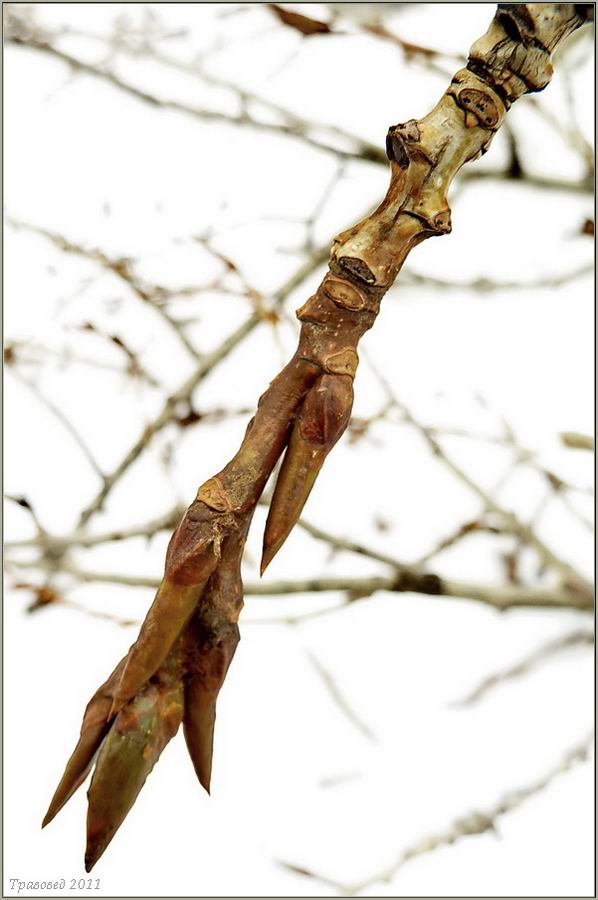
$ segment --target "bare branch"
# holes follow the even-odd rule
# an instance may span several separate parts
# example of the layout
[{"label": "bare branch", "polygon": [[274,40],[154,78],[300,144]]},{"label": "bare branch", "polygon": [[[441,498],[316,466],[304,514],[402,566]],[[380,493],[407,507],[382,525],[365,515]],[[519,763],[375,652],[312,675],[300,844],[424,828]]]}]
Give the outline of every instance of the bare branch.
[{"label": "bare branch", "polygon": [[421,286],[439,288],[452,291],[471,291],[482,294],[511,290],[535,290],[561,287],[574,281],[592,274],[594,270],[593,264],[591,263],[579,267],[569,272],[541,277],[528,282],[506,281],[497,281],[481,277],[465,282],[457,282],[415,272],[410,268],[406,271],[407,277],[405,281],[407,285],[417,287]]},{"label": "bare branch", "polygon": [[[140,101],[155,108],[176,112],[200,121],[212,121],[297,138],[310,147],[341,158],[381,163],[386,159],[378,147],[358,137],[328,125],[313,124],[284,110],[285,121],[277,123],[251,117],[245,110],[233,115],[212,109],[195,107],[171,99],[161,98],[137,87],[121,78],[111,71],[91,64],[29,34],[9,34],[6,42],[38,51],[63,62],[75,72],[80,72],[104,81]],[[308,132],[312,128],[327,133],[337,139],[350,141],[356,149],[344,149],[326,143]],[[259,102],[273,110],[275,105],[259,97]]]},{"label": "bare branch", "polygon": [[562,432],[560,436],[561,441],[566,447],[574,449],[580,449],[594,451],[594,437],[590,435],[582,434],[575,432]]},{"label": "bare branch", "polygon": [[356,896],[379,882],[390,883],[405,864],[411,860],[445,846],[449,846],[464,838],[491,832],[496,833],[499,820],[504,816],[517,810],[525,803],[551,786],[558,778],[589,759],[593,738],[591,733],[564,754],[561,760],[538,779],[525,786],[505,793],[497,802],[487,809],[470,813],[452,822],[446,830],[423,838],[405,849],[388,868],[375,873],[366,879],[352,884],[343,883],[321,875],[305,868],[281,861],[279,863],[293,872],[315,879],[336,889],[344,896]]},{"label": "bare branch", "polygon": [[436,458],[446,465],[456,478],[478,496],[483,503],[485,510],[499,516],[503,523],[505,529],[518,536],[530,546],[534,548],[542,560],[560,573],[573,586],[591,600],[593,594],[592,585],[584,578],[567,562],[561,559],[552,549],[547,546],[529,526],[521,522],[513,512],[504,508],[499,504],[462,469],[440,444],[432,430],[418,421],[404,403],[397,398],[389,383],[369,357],[368,362],[391,402],[397,406],[406,420],[415,427],[425,440]]},{"label": "bare branch", "polygon": [[[199,78],[213,86],[227,89],[237,96],[242,110],[236,115],[212,109],[195,107],[173,100],[162,98],[138,88],[104,67],[94,65],[57,48],[51,41],[61,36],[44,32],[32,33],[30,29],[20,26],[18,17],[13,16],[11,26],[5,33],[6,42],[36,50],[60,60],[76,73],[81,72],[104,81],[154,108],[171,110],[203,121],[215,121],[281,135],[300,140],[308,146],[344,160],[356,160],[386,165],[386,156],[378,146],[337,126],[308,120],[261,96],[257,95],[234,83],[208,73],[198,62],[182,63],[153,46],[143,45],[135,47],[134,51],[125,44],[119,43],[116,49],[139,56],[148,56],[163,65]],[[488,179],[493,180],[517,180],[539,189],[593,193],[593,179],[588,177],[573,181],[513,171],[508,168],[502,171],[472,169],[462,175],[462,182]],[[363,30],[401,46],[407,60],[418,57],[425,60],[427,66],[445,76],[449,75],[435,60],[441,57],[459,57],[406,42],[379,24],[363,24]],[[252,103],[262,107],[280,118],[278,122],[263,120],[249,114],[247,106]],[[110,37],[72,30],[68,33],[79,34],[110,44]],[[321,139],[318,135],[328,136],[330,142]]]},{"label": "bare branch", "polygon": [[[169,542],[163,576],[135,643],[89,703],[79,740],[43,822],[50,822],[95,765],[89,794],[86,869],[91,870],[114,836],[166,744],[182,723],[188,749],[201,784],[209,791],[216,702],[239,639],[238,621],[243,602],[241,564],[247,535],[257,503],[280,459],[264,535],[261,572],[282,546],[297,521],[324,462],[350,422],[359,341],[376,321],[382,298],[391,287],[411,249],[427,238],[451,232],[449,188],[460,169],[486,151],[514,101],[547,85],[552,75],[551,53],[587,19],[584,7],[569,4],[501,6],[484,35],[472,46],[466,67],[456,73],[436,106],[425,117],[389,127],[385,149],[390,163],[390,185],[381,203],[361,221],[336,236],[323,281],[296,314],[302,324],[297,351],[261,397],[236,455],[200,487]],[[387,577],[323,578],[247,585],[245,592],[264,595],[340,591],[348,604],[381,590],[475,599],[499,610],[517,606],[591,610],[592,587],[509,510],[502,508],[445,453],[435,435],[391,396],[385,410],[392,401],[423,435],[433,453],[504,523],[504,529],[524,540],[561,576],[562,584],[554,586],[489,585],[446,579],[416,567],[396,567]],[[165,401],[164,407],[105,481],[99,493],[80,515],[79,532],[101,507],[115,484],[165,425],[179,421],[178,405],[191,402],[196,385],[266,316],[259,296],[253,314],[215,350],[199,359],[195,372]],[[48,35],[20,25],[16,14],[10,21],[6,39],[64,62],[73,70],[101,79],[145,103],[205,120],[232,121],[230,116],[155,97],[125,81],[104,65],[93,65],[54,47]],[[10,566],[80,579],[148,587],[154,579],[87,571],[71,564],[63,550],[57,557],[40,541],[41,557],[33,562],[11,561]],[[63,249],[90,257],[123,280],[147,303],[152,299],[127,260],[112,260],[99,250],[88,250],[58,237]],[[325,251],[316,251],[274,296],[273,310],[324,259]],[[357,138],[356,149],[332,151],[344,158],[366,158],[367,149]],[[255,126],[289,134],[288,118],[281,123]],[[462,827],[462,833],[481,833],[480,817]],[[234,124],[247,124],[246,96]],[[326,149],[310,132],[306,143]],[[123,789],[114,789],[114,772],[122,778]]]},{"label": "bare branch", "polygon": [[[85,247],[68,240],[61,235],[35,225],[8,218],[7,222],[16,229],[23,230],[45,237],[65,253],[76,255],[90,260],[117,277],[121,282],[125,283],[138,298],[156,312],[176,335],[191,357],[201,362],[202,356],[193,345],[185,333],[183,324],[172,318],[160,301],[167,297],[181,293],[158,286],[149,285],[136,276],[130,260],[125,258],[111,258],[100,249]],[[183,289],[183,292],[189,293],[189,289]]]},{"label": "bare branch", "polygon": [[341,691],[335,679],[332,675],[322,664],[313,653],[308,653],[307,655],[310,662],[328,691],[332,699],[343,714],[359,732],[369,740],[376,743],[377,739],[369,727],[362,721]]},{"label": "bare branch", "polygon": [[102,483],[105,477],[101,469],[91,451],[77,430],[66,415],[50,400],[42,393],[38,386],[23,375],[13,366],[9,370],[18,382],[27,388],[50,412],[68,432],[83,454],[88,462],[90,466],[98,477]]},{"label": "bare branch", "polygon": [[588,630],[576,630],[545,643],[510,667],[495,672],[485,678],[467,695],[453,704],[455,706],[470,706],[476,703],[497,687],[501,686],[505,683],[527,674],[548,659],[574,646],[584,645],[593,646],[594,640],[593,632]]},{"label": "bare branch", "polygon": [[[83,528],[92,516],[101,509],[108,495],[122,476],[137,459],[153,437],[163,429],[172,419],[177,406],[181,403],[190,400],[196,388],[214,368],[258,326],[263,322],[263,317],[257,313],[253,313],[237,328],[213,351],[204,355],[195,372],[172,394],[168,397],[160,413],[146,428],[142,435],[111,473],[107,475],[101,490],[81,514],[78,527]],[[327,254],[327,248],[320,248],[311,255],[273,296],[273,308],[281,306],[289,295],[297,287],[325,261]]]},{"label": "bare branch", "polygon": [[[370,597],[380,591],[395,593],[417,593],[425,595],[477,601],[501,611],[518,607],[545,609],[570,609],[586,612],[593,612],[593,598],[564,588],[527,587],[522,585],[487,585],[452,579],[444,579],[434,574],[404,567],[402,573],[397,576],[333,577],[322,576],[303,579],[244,583],[245,595],[266,596],[336,592],[346,594],[349,603]],[[63,561],[59,566],[59,571],[85,582],[112,583],[140,587],[157,588],[161,580],[150,576],[135,576],[82,569]],[[6,565],[23,569],[37,569],[43,571],[57,571],[56,563],[41,559],[31,562],[10,559]]]}]

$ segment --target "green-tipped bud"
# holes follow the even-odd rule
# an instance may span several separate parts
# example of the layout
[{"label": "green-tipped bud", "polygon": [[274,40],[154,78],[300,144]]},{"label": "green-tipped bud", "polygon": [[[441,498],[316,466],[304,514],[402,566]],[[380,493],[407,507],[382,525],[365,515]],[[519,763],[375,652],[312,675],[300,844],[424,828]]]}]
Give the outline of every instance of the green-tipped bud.
[{"label": "green-tipped bud", "polygon": [[88,794],[87,843],[84,868],[89,872],[103,853],[127,815],[164,748],[177,731],[183,716],[183,689],[181,678],[162,677],[164,673],[160,672],[156,681],[150,684],[119,713],[101,748]]}]

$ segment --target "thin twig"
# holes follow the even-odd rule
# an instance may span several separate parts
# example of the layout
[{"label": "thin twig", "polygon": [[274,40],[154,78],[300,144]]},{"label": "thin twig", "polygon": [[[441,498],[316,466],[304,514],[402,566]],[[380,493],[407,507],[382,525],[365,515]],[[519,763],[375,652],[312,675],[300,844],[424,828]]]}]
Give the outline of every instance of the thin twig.
[{"label": "thin twig", "polygon": [[[214,121],[279,134],[299,140],[311,147],[345,160],[356,160],[387,165],[386,155],[379,147],[339,127],[307,120],[274,103],[266,98],[253,94],[235,84],[213,76],[198,68],[180,63],[153,50],[152,55],[157,61],[199,76],[207,83],[236,92],[242,104],[241,112],[236,115],[212,109],[195,107],[173,100],[158,97],[125,81],[111,71],[95,66],[52,45],[47,38],[13,31],[7,34],[4,41],[52,55],[67,65],[75,72],[80,71],[106,82],[154,108],[166,109],[205,121]],[[519,174],[515,179],[536,188],[563,191],[591,193],[593,189],[592,179],[586,178],[576,181],[525,174],[522,178]],[[462,175],[462,181],[514,179],[510,170],[488,171],[475,169]],[[283,117],[283,122],[264,121],[250,116],[245,107],[249,100]],[[321,134],[328,134],[332,139],[333,143],[328,143],[309,133],[312,129]],[[341,148],[333,142],[339,140],[351,144],[354,149]]]},{"label": "thin twig", "polygon": [[437,440],[433,430],[420,423],[402,401],[397,398],[388,381],[368,356],[369,365],[389,399],[402,413],[404,418],[417,429],[427,443],[435,457],[444,463],[457,479],[479,497],[487,511],[499,516],[507,530],[519,536],[529,545],[533,547],[544,562],[554,568],[582,593],[591,599],[593,593],[591,584],[584,578],[567,562],[563,560],[537,536],[535,532],[519,520],[513,512],[504,508],[493,499],[491,495],[472,479],[444,449]]},{"label": "thin twig", "polygon": [[175,507],[170,511],[145,523],[111,530],[94,535],[86,532],[77,532],[65,538],[42,535],[32,538],[5,542],[5,549],[10,550],[34,547],[38,548],[45,552],[50,547],[53,551],[54,557],[58,553],[62,554],[72,547],[78,546],[87,548],[110,542],[118,542],[129,539],[140,537],[149,539],[160,531],[171,530],[177,525],[184,511],[183,507]]},{"label": "thin twig", "polygon": [[15,379],[29,390],[48,410],[60,423],[68,432],[83,454],[91,467],[95,473],[103,483],[105,478],[104,474],[94,457],[90,449],[69,419],[52,401],[43,394],[36,384],[32,382],[18,371],[15,367],[11,367],[9,370]]},{"label": "thin twig", "polygon": [[440,288],[448,291],[472,291],[478,293],[492,293],[502,291],[513,291],[518,290],[527,291],[561,287],[583,277],[593,274],[594,268],[593,263],[588,263],[569,272],[544,276],[530,281],[498,281],[482,277],[475,278],[469,281],[463,282],[453,281],[415,272],[409,268],[405,267],[403,285],[407,286]]},{"label": "thin twig", "polygon": [[583,645],[593,646],[594,639],[593,632],[589,630],[576,630],[545,643],[510,667],[495,672],[485,678],[467,695],[453,704],[455,706],[472,706],[498,686],[527,674],[549,658],[574,646]]},{"label": "thin twig", "polygon": [[405,849],[389,867],[373,874],[365,880],[351,884],[337,881],[302,867],[278,860],[279,864],[296,873],[315,879],[336,889],[344,896],[356,896],[379,882],[390,883],[407,862],[445,846],[451,846],[461,839],[490,832],[496,834],[498,822],[502,817],[519,809],[522,805],[549,787],[561,776],[589,759],[594,734],[590,734],[565,753],[559,762],[542,776],[529,784],[506,793],[494,804],[486,810],[472,812],[454,821],[443,831],[424,837]]},{"label": "thin twig", "polygon": [[[584,594],[562,588],[514,586],[510,585],[488,585],[453,579],[442,579],[433,574],[414,570],[392,577],[377,576],[355,577],[315,577],[302,580],[285,580],[270,582],[249,582],[244,584],[244,594],[259,596],[281,596],[296,594],[340,592],[349,595],[352,603],[358,599],[370,597],[380,591],[395,593],[411,593],[456,599],[475,600],[499,610],[521,607],[542,608],[565,608],[588,612],[593,611],[593,599]],[[84,582],[115,583],[138,587],[157,588],[161,582],[159,578],[148,576],[138,576],[81,569],[61,560],[58,571]],[[57,571],[56,564],[43,558],[34,561],[8,560],[8,565],[24,569],[37,569],[43,571]]]},{"label": "thin twig", "polygon": [[[123,283],[145,304],[157,313],[176,335],[191,357],[198,361],[202,356],[186,335],[183,324],[172,318],[160,301],[170,294],[177,295],[179,291],[170,291],[160,286],[148,285],[135,275],[131,260],[124,258],[111,258],[103,251],[97,248],[83,246],[65,238],[61,235],[30,223],[8,218],[6,221],[17,230],[23,230],[45,237],[63,252],[85,258],[99,266],[106,271],[114,275]],[[189,294],[189,288],[184,288],[184,292]]]},{"label": "thin twig", "polygon": [[370,741],[376,742],[377,739],[369,727],[363,722],[349,703],[347,699],[341,691],[336,681],[332,675],[322,664],[313,653],[308,652],[307,655],[310,662],[328,691],[334,702],[340,710],[356,729]]},{"label": "thin twig", "polygon": [[[138,458],[148,445],[152,438],[172,420],[174,412],[179,404],[190,399],[195,389],[215,367],[259,325],[263,322],[263,317],[257,313],[253,313],[239,326],[213,351],[205,355],[193,374],[172,394],[167,398],[162,409],[155,419],[146,426],[143,433],[111,473],[106,476],[102,489],[80,515],[78,527],[83,528],[92,516],[101,509],[108,495],[122,476]],[[297,270],[273,296],[273,304],[275,308],[281,305],[293,290],[297,287],[324,262],[328,255],[328,247],[317,249]]]},{"label": "thin twig", "polygon": [[[35,50],[60,60],[76,72],[81,72],[106,82],[152,107],[179,113],[203,121],[213,121],[236,126],[241,126],[295,138],[299,137],[302,142],[318,150],[333,154],[341,158],[355,160],[387,163],[386,157],[379,147],[331,126],[315,124],[308,126],[351,141],[356,146],[354,150],[338,148],[304,132],[308,122],[280,108],[288,122],[278,123],[253,118],[243,111],[236,115],[212,109],[191,106],[172,99],[161,98],[137,87],[121,78],[111,71],[91,64],[30,35],[20,35],[12,34],[7,37],[7,42]],[[255,100],[272,109],[276,106],[260,97]]]}]

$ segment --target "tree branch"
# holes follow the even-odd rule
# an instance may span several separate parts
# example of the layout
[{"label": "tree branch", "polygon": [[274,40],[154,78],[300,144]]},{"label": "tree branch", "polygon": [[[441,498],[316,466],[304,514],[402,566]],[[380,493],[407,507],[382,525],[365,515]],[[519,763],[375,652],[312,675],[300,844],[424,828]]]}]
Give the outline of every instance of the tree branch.
[{"label": "tree branch", "polygon": [[[204,355],[194,373],[180,385],[180,387],[167,398],[162,409],[153,421],[148,424],[144,432],[111,473],[106,476],[102,488],[80,515],[78,527],[83,528],[94,514],[101,510],[107,497],[122,476],[139,457],[153,437],[172,421],[174,412],[179,404],[190,400],[196,388],[216,366],[226,358],[263,320],[263,316],[258,313],[253,313],[214,350]],[[273,308],[280,307],[291,293],[326,260],[326,248],[318,248],[297,270],[273,296]]]},{"label": "tree branch", "polygon": [[576,630],[545,643],[510,667],[495,672],[485,678],[467,695],[453,704],[455,706],[472,706],[497,687],[527,674],[549,658],[574,646],[585,645],[592,646],[594,642],[594,635],[592,631],[586,630]]},{"label": "tree branch", "polygon": [[454,821],[443,831],[425,837],[405,849],[389,867],[373,874],[362,881],[351,884],[336,881],[299,866],[282,861],[278,863],[293,872],[315,879],[336,889],[344,896],[356,896],[379,882],[391,883],[403,866],[411,860],[445,846],[451,846],[461,839],[491,832],[496,833],[499,819],[517,810],[524,804],[551,786],[554,781],[589,759],[594,734],[590,734],[576,745],[566,752],[558,763],[537,780],[504,794],[497,802],[487,809],[470,813]]},{"label": "tree branch", "polygon": [[[316,291],[297,312],[302,328],[295,355],[262,395],[237,454],[218,473],[203,483],[170,540],[163,576],[135,643],[89,703],[78,744],[48,810],[45,824],[61,809],[96,761],[89,794],[86,868],[89,872],[113,838],[167,742],[182,723],[188,749],[201,784],[209,791],[216,702],[239,639],[237,622],[244,601],[240,570],[244,545],[253,514],[269,478],[283,453],[265,528],[262,572],[280,549],[298,519],[324,461],[349,424],[360,339],[374,325],[382,300],[412,249],[427,238],[450,233],[452,223],[447,191],[460,168],[486,151],[512,103],[525,94],[543,89],[551,79],[551,52],[586,20],[585,8],[569,4],[500,5],[487,33],[471,47],[467,67],[459,70],[433,110],[423,118],[390,127],[385,145],[391,168],[389,189],[375,212],[335,237],[326,275]],[[387,579],[325,579],[282,584],[285,591],[338,590],[369,594],[381,589],[467,596],[504,608],[518,603],[511,587],[481,589],[420,573],[398,573]],[[101,491],[80,517],[81,528],[98,509],[122,473],[135,460],[151,436],[171,420],[173,409],[260,319],[255,313],[215,351],[203,359],[193,375],[168,399],[161,413],[106,481]],[[475,488],[487,505],[567,576],[567,594],[573,608],[588,609],[592,599],[586,583],[509,513]],[[149,104],[155,99],[108,73],[103,74],[43,42],[13,31],[9,37],[110,82]],[[519,589],[534,606],[555,606],[561,603],[549,589]],[[260,593],[280,593],[281,583],[261,586]],[[279,304],[297,282],[297,276],[275,298]],[[182,112],[177,102],[165,100],[159,105]],[[117,771],[121,790],[112,789]],[[437,439],[426,435],[433,450]]]},{"label": "tree branch", "polygon": [[[348,604],[358,599],[369,598],[379,591],[394,593],[415,593],[424,595],[477,601],[501,611],[518,607],[542,609],[570,609],[585,612],[593,612],[593,599],[565,588],[531,587],[520,585],[492,585],[442,578],[435,574],[403,566],[399,576],[332,577],[326,576],[268,582],[248,582],[244,584],[244,593],[249,596],[283,596],[293,594],[329,593],[346,593]],[[11,567],[63,573],[83,582],[111,583],[138,587],[159,588],[161,579],[150,576],[136,576],[83,569],[64,561],[58,562],[42,558],[32,562],[10,559],[7,564]]]}]

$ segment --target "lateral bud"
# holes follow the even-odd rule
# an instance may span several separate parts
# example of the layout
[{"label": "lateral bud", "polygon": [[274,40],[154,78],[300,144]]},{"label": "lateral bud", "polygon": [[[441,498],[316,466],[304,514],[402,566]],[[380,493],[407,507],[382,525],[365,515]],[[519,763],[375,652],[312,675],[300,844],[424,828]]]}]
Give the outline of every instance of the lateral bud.
[{"label": "lateral bud", "polygon": [[214,570],[220,557],[220,544],[224,533],[235,530],[238,524],[229,498],[220,480],[215,476],[200,487],[197,497],[189,507],[169,543],[166,556],[165,577],[176,584],[188,586],[196,585],[206,580]]},{"label": "lateral bud", "polygon": [[209,581],[201,606],[191,620],[187,635],[190,651],[187,663],[187,676],[185,690],[184,734],[188,750],[200,782],[209,794],[210,787],[216,706],[218,696],[239,641],[239,630],[236,623],[243,604],[243,590],[240,570],[246,531],[233,533],[223,545],[221,562]]},{"label": "lateral bud", "polygon": [[262,574],[285,541],[299,517],[328,454],[343,433],[349,421],[353,400],[352,377],[342,374],[325,374],[316,383],[307,396],[293,431],[276,484],[265,529],[261,570]]},{"label": "lateral bud", "polygon": [[214,734],[217,698],[223,684],[239,640],[238,625],[230,625],[227,634],[215,639],[207,638],[198,650],[186,681],[185,692],[185,711],[183,725],[186,745],[199,781],[206,791],[210,794]]}]

